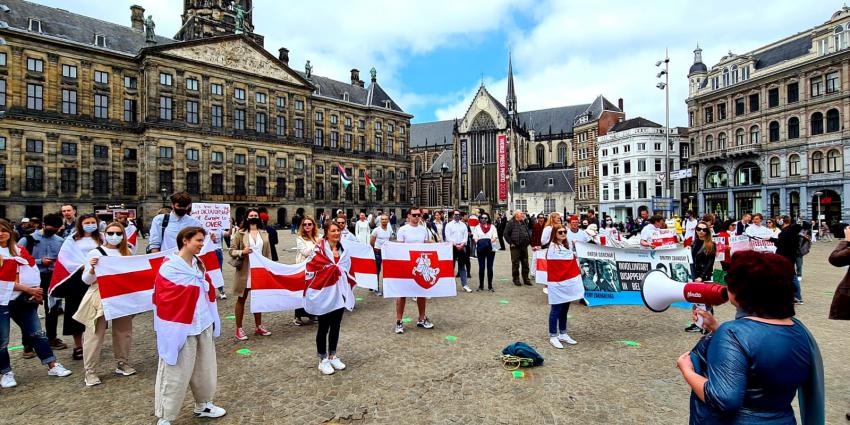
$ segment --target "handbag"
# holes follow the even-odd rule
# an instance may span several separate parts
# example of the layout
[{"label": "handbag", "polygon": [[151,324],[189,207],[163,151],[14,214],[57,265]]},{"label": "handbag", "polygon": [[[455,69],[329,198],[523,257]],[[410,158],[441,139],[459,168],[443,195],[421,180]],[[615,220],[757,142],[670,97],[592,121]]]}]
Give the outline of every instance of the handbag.
[{"label": "handbag", "polygon": [[[237,270],[241,270],[244,263],[244,257],[240,255],[241,256],[235,257],[231,257],[226,261]],[[243,249],[243,234],[238,231],[233,239],[233,244],[232,249],[241,250]]]}]

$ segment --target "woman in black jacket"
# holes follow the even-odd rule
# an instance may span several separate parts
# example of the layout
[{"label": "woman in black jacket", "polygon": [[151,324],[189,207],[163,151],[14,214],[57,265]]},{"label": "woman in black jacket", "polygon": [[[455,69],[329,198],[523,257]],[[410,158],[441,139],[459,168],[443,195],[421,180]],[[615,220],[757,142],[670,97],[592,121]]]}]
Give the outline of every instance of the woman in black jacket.
[{"label": "woman in black jacket", "polygon": [[699,282],[699,281],[706,282],[712,280],[714,265],[716,254],[716,247],[712,238],[711,227],[705,221],[698,223],[695,229],[695,239],[691,247],[693,261],[692,272],[692,280]]}]

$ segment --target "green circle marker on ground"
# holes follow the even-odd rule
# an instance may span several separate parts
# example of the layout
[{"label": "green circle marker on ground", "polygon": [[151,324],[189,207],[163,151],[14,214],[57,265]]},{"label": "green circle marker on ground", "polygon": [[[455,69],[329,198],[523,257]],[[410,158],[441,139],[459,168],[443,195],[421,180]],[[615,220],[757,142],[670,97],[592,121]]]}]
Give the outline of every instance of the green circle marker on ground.
[{"label": "green circle marker on ground", "polygon": [[240,349],[235,352],[241,355],[247,355],[251,354],[251,353],[250,349]]},{"label": "green circle marker on ground", "polygon": [[226,316],[226,319],[229,319],[234,320],[235,318],[236,317],[232,315],[230,316]]},{"label": "green circle marker on ground", "polygon": [[412,319],[408,317],[404,317],[402,320],[403,323],[407,324],[412,322]]},{"label": "green circle marker on ground", "polygon": [[12,346],[8,347],[8,351],[24,350],[22,349],[25,348],[21,345],[16,345],[18,346]]},{"label": "green circle marker on ground", "polygon": [[634,347],[639,347],[640,345],[640,343],[633,341],[618,341],[621,343],[627,346]]},{"label": "green circle marker on ground", "polygon": [[499,303],[503,304],[507,304],[510,302],[507,300],[503,300],[505,299],[501,300],[500,299]]},{"label": "green circle marker on ground", "polygon": [[567,317],[569,319],[573,318],[571,317],[573,316],[568,314]]},{"label": "green circle marker on ground", "polygon": [[516,370],[512,372],[512,376],[515,378],[523,378],[525,375],[526,374],[522,371]]},{"label": "green circle marker on ground", "polygon": [[356,297],[356,301],[363,301],[363,297]]},{"label": "green circle marker on ground", "polygon": [[445,339],[449,341],[454,341],[458,339],[456,336],[452,336],[450,335],[445,337]]}]

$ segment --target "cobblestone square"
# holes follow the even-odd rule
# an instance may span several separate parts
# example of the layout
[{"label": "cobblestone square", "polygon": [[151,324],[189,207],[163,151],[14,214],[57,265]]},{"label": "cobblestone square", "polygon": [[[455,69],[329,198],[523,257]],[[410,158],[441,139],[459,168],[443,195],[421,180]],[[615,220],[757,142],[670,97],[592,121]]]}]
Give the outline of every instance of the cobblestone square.
[{"label": "cobblestone square", "polygon": [[[496,262],[495,293],[459,293],[457,297],[429,300],[427,313],[437,326],[432,331],[415,328],[416,306],[408,302],[406,316],[413,320],[404,335],[393,334],[394,302],[359,289],[356,311],[346,314],[342,326],[339,355],[349,367],[331,376],[322,376],[316,368],[315,325],[294,327],[291,313],[265,314],[264,321],[274,335],[241,342],[234,340],[233,296],[218,304],[223,323],[222,335],[217,341],[219,387],[215,401],[229,412],[219,420],[197,420],[191,417],[191,394],[187,395],[184,412],[176,424],[251,424],[262,423],[299,424],[340,423],[445,424],[591,423],[678,424],[687,423],[689,391],[674,364],[678,355],[692,347],[698,336],[683,332],[690,314],[677,308],[658,315],[641,306],[589,308],[574,304],[570,310],[569,332],[579,343],[557,351],[547,341],[548,302],[539,285],[518,287],[511,284],[509,253],[499,250]],[[10,352],[19,387],[0,391],[0,416],[18,423],[106,424],[152,424],[157,355],[150,312],[136,317],[131,360],[140,373],[130,377],[111,375],[111,341],[105,344],[100,371],[103,385],[85,388],[81,361],[71,360],[71,349],[56,352],[60,362],[75,372],[70,378],[50,378],[37,360],[23,360],[19,349]],[[846,368],[849,324],[826,320],[832,293],[845,270],[831,267],[826,260],[835,243],[817,243],[805,260],[803,287],[805,304],[798,307],[798,316],[813,331],[825,358],[828,421],[843,424],[845,411],[850,405],[850,369]],[[516,341],[527,341],[546,358],[544,367],[523,370],[526,376],[517,378],[502,368],[498,358],[502,347]],[[294,241],[288,231],[281,231],[281,261],[292,262]],[[721,320],[732,319],[734,309],[727,304],[717,309]],[[12,325],[11,347],[20,344],[20,329]],[[233,270],[226,264],[225,275],[231,286]],[[246,314],[245,330],[252,329],[253,319]],[[473,265],[473,288],[477,283],[477,265]],[[626,345],[623,341],[636,341],[640,346]]]}]

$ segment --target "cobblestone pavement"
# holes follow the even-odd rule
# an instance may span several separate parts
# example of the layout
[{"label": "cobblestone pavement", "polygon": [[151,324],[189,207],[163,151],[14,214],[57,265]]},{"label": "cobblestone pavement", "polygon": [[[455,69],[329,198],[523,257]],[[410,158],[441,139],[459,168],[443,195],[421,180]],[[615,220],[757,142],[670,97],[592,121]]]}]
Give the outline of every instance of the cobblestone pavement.
[{"label": "cobblestone pavement", "polygon": [[[394,303],[359,289],[357,309],[344,317],[339,354],[349,368],[332,376],[323,376],[316,370],[315,325],[298,327],[291,324],[292,313],[267,314],[263,319],[274,335],[238,342],[234,339],[233,298],[219,303],[224,330],[217,342],[219,375],[216,402],[229,412],[215,424],[281,423],[286,424],[353,423],[434,424],[600,423],[681,424],[687,422],[689,390],[675,367],[676,357],[693,346],[698,336],[683,332],[689,313],[676,309],[656,315],[643,307],[601,307],[592,309],[574,304],[570,311],[569,332],[579,343],[560,351],[547,344],[548,304],[540,286],[516,287],[510,283],[510,261],[506,250],[496,256],[496,293],[459,293],[457,297],[428,301],[428,314],[437,327],[429,331],[409,326],[405,335],[394,335]],[[153,392],[157,358],[150,313],[136,317],[131,358],[139,373],[131,378],[111,375],[111,342],[103,349],[102,386],[85,388],[81,361],[71,360],[71,349],[56,352],[60,361],[75,372],[70,378],[51,378],[36,360],[23,360],[19,349],[10,352],[19,387],[0,391],[0,418],[15,418],[16,423],[104,424],[153,424]],[[850,323],[826,320],[831,294],[845,270],[832,267],[825,261],[835,243],[818,243],[806,258],[803,286],[806,303],[798,308],[798,316],[810,327],[820,344],[825,360],[829,423],[845,423],[844,412],[850,405],[850,371],[847,367]],[[502,368],[497,356],[505,345],[515,341],[527,341],[547,359],[543,367],[525,370],[525,377],[516,378]],[[284,261],[294,260],[293,240],[288,232],[281,232],[282,245],[277,246]],[[178,423],[212,423],[191,418],[190,394]],[[722,321],[733,317],[733,309],[727,305],[717,309]],[[11,346],[19,345],[20,331],[13,325]],[[406,316],[416,321],[415,303],[408,303]],[[226,265],[227,286],[232,284],[232,270]],[[249,314],[245,321],[246,331],[254,325]],[[628,346],[621,341],[636,341],[640,346]],[[250,349],[250,354],[237,354],[237,350]]]}]

